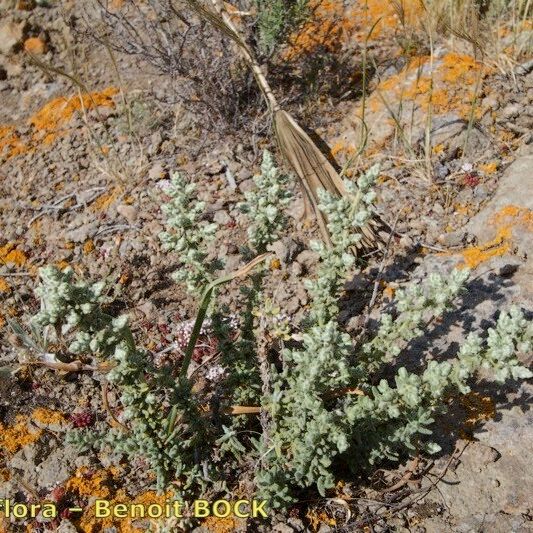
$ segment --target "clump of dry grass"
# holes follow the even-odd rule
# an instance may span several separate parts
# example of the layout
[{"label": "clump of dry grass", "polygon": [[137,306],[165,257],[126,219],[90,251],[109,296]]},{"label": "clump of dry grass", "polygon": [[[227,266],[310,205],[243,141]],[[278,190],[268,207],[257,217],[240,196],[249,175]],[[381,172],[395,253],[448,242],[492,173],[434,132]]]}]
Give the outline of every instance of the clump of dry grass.
[{"label": "clump of dry grass", "polygon": [[506,73],[517,64],[529,57],[533,51],[533,2],[528,0],[427,0],[424,5],[427,16],[425,20],[427,30],[446,35],[455,40],[459,39],[472,45],[475,55],[480,56],[486,61]]}]

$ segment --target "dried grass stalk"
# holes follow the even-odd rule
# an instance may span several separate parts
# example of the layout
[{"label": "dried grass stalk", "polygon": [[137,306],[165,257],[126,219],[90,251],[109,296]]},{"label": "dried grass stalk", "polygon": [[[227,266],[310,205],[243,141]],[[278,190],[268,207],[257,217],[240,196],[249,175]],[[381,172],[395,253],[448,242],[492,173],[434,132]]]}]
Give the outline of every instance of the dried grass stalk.
[{"label": "dried grass stalk", "polygon": [[[327,227],[325,217],[319,209],[317,190],[322,188],[331,193],[340,196],[347,194],[344,184],[335,168],[294,118],[279,105],[268,82],[252,52],[243,39],[221,1],[210,0],[215,12],[208,9],[197,0],[187,0],[188,4],[202,17],[229,37],[237,46],[242,56],[251,69],[267,103],[273,119],[273,125],[278,146],[286,161],[297,175],[306,200],[306,213],[310,205],[315,215],[325,242],[330,244],[331,240]],[[380,233],[382,229],[385,233],[388,226],[379,219],[376,219],[363,230],[364,237],[360,244],[362,249],[372,249],[383,246],[384,241]]]}]

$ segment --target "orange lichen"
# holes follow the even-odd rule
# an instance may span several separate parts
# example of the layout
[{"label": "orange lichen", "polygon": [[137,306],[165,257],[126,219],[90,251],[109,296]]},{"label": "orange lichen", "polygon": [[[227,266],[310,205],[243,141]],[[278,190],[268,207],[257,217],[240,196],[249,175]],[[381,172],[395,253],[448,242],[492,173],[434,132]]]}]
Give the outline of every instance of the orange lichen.
[{"label": "orange lichen", "polygon": [[202,522],[203,528],[215,533],[231,533],[237,530],[237,524],[235,518],[231,517],[221,518],[211,516],[207,518]]},{"label": "orange lichen", "polygon": [[481,422],[494,419],[496,415],[496,407],[494,401],[491,397],[485,396],[475,392],[471,392],[460,397],[459,401],[465,412],[465,417],[462,428],[459,433],[460,437],[467,440],[472,440],[472,434],[477,425]]},{"label": "orange lichen", "polygon": [[46,42],[42,39],[38,37],[32,37],[27,39],[24,43],[24,48],[26,52],[36,55],[41,55],[47,52],[47,46]]},{"label": "orange lichen", "polygon": [[69,266],[69,262],[63,259],[55,263],[58,269],[63,270]]},{"label": "orange lichen", "polygon": [[108,209],[117,199],[121,191],[121,187],[115,187],[113,190],[106,194],[100,196],[90,205],[90,209],[94,211],[104,211]]},{"label": "orange lichen", "polygon": [[83,252],[86,256],[87,255],[94,251],[95,247],[94,241],[91,239],[90,239],[86,241],[83,246]]},{"label": "orange lichen", "polygon": [[8,453],[13,454],[23,447],[32,443],[38,440],[42,434],[42,430],[37,429],[31,430],[28,425],[29,420],[28,417],[18,414],[13,425],[7,427],[0,423],[0,449],[6,450]]},{"label": "orange lichen", "polygon": [[378,0],[367,0],[357,3],[354,7],[346,8],[341,0],[311,0],[310,5],[311,15],[308,21],[290,36],[289,45],[282,55],[285,60],[294,60],[305,54],[321,51],[336,52],[347,42],[354,39],[358,42],[364,41],[372,28],[372,39],[378,37],[386,30],[395,30],[403,24],[408,25],[416,25],[423,11],[423,4],[416,0],[406,0],[401,3],[401,7],[399,11],[395,3]]},{"label": "orange lichen", "polygon": [[504,223],[509,222],[526,227],[529,231],[533,231],[533,211],[529,209],[513,205],[506,205],[491,218],[491,223],[495,225],[500,225]]},{"label": "orange lichen", "polygon": [[49,102],[29,119],[29,122],[33,127],[35,131],[34,140],[40,140],[45,144],[50,144],[63,131],[61,130],[77,111],[89,110],[100,106],[107,107],[114,107],[113,96],[118,93],[118,89],[114,87],[109,87],[100,92],[94,92],[81,95],[75,95],[68,97],[58,97]]},{"label": "orange lichen", "polygon": [[335,142],[332,146],[331,151],[332,156],[336,158],[339,154],[343,154],[349,157],[353,156],[357,151],[356,147],[350,144],[347,144],[344,140],[340,139]]},{"label": "orange lichen", "polygon": [[306,514],[306,517],[308,520],[312,531],[318,531],[322,524],[325,524],[331,526],[335,526],[337,523],[335,519],[330,517],[323,511],[320,512],[315,509],[309,509]]},{"label": "orange lichen", "polygon": [[389,285],[387,285],[383,291],[383,295],[390,300],[392,300],[394,296],[395,292],[395,288],[394,288]]},{"label": "orange lichen", "polygon": [[483,173],[488,174],[493,174],[498,168],[498,164],[494,162],[490,162],[492,163],[488,163],[479,165],[479,168]]},{"label": "orange lichen", "polygon": [[[77,111],[85,111],[100,107],[115,107],[113,96],[118,93],[118,88],[110,87],[98,92],[94,92],[66,97],[57,97],[46,104],[29,119],[29,123],[32,127],[29,139],[23,141],[17,133],[15,126],[11,125],[0,126],[0,155],[6,155],[10,158],[32,150],[39,145],[52,143],[56,138],[67,131],[66,125]],[[36,38],[26,40],[27,46],[37,46]]]},{"label": "orange lichen", "polygon": [[0,156],[5,154],[9,158],[16,156],[27,151],[27,148],[22,141],[16,132],[14,126],[0,126]]},{"label": "orange lichen", "polygon": [[[482,81],[489,72],[488,68],[467,55],[450,52],[441,58],[434,58],[432,62],[429,56],[412,57],[402,71],[386,79],[379,84],[376,91],[369,97],[366,103],[368,109],[374,112],[386,109],[387,103],[398,102],[409,102],[426,114],[430,108],[433,114],[455,113],[464,119],[468,119],[472,113],[478,119],[482,114],[482,110],[476,103],[476,91],[480,90]],[[403,106],[410,117],[407,106]],[[397,119],[402,123],[402,116]],[[360,109],[357,114],[362,114]]]},{"label": "orange lichen", "polygon": [[26,264],[27,260],[27,256],[21,251],[17,249],[15,243],[8,243],[0,248],[0,264],[14,263],[17,266],[22,266]]},{"label": "orange lichen", "polygon": [[361,30],[360,38],[365,38],[370,30],[374,27],[371,37],[373,39],[379,37],[384,33],[391,30],[395,30],[403,25],[412,27],[417,26],[420,19],[424,11],[423,3],[418,0],[404,0],[397,2],[378,0],[366,0],[363,2],[359,2],[353,10],[351,14],[359,22]]},{"label": "orange lichen", "polygon": [[[68,495],[83,500],[87,500],[96,498],[108,500],[111,506],[118,504],[124,504],[141,505],[145,508],[153,504],[163,505],[173,499],[173,493],[169,492],[158,495],[155,491],[147,491],[131,499],[123,488],[116,488],[120,480],[120,471],[115,467],[93,471],[83,466],[66,482],[65,488]],[[86,506],[81,516],[72,519],[79,530],[88,533],[99,533],[112,528],[121,533],[134,533],[144,531],[147,529],[137,527],[136,522],[139,518],[125,518],[121,519],[112,517],[102,518],[96,518],[94,506]]]},{"label": "orange lichen", "polygon": [[36,408],[31,415],[32,419],[44,425],[61,425],[66,424],[66,420],[63,414],[59,412],[44,408]]},{"label": "orange lichen", "polygon": [[275,258],[270,261],[270,265],[269,266],[270,270],[277,270],[281,269],[281,263],[279,259]]},{"label": "orange lichen", "polygon": [[513,228],[522,227],[528,231],[533,231],[533,212],[529,209],[512,205],[508,205],[504,207],[490,219],[489,223],[496,227],[496,237],[483,245],[469,247],[459,253],[463,256],[464,262],[458,268],[475,268],[482,263],[492,258],[504,255],[511,250],[512,244]]},{"label": "orange lichen", "polygon": [[297,58],[304,54],[314,51],[318,48],[329,51],[337,51],[345,40],[346,33],[354,27],[355,21],[349,19],[345,16],[343,4],[340,0],[313,0],[309,3],[312,15],[309,20],[296,32],[289,39],[289,45],[282,55],[285,60],[292,60]]},{"label": "orange lichen", "polygon": [[108,498],[111,496],[112,476],[110,472],[106,470],[91,471],[86,467],[80,467],[75,473],[66,483],[65,487],[68,493],[81,497],[89,497]]},{"label": "orange lichen", "polygon": [[504,227],[499,229],[495,238],[487,243],[480,246],[473,246],[466,249],[461,252],[465,263],[460,264],[458,268],[475,268],[482,263],[492,258],[504,255],[510,251],[511,246],[510,239],[512,235],[510,228]]},{"label": "orange lichen", "polygon": [[8,292],[11,288],[10,286],[4,278],[0,278],[0,292]]}]

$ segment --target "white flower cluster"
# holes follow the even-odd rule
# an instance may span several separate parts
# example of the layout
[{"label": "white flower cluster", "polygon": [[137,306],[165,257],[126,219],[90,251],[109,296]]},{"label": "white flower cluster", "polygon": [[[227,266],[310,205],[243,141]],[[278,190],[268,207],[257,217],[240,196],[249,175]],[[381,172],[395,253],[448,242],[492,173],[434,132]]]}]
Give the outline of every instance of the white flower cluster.
[{"label": "white flower cluster", "polygon": [[115,318],[105,314],[100,306],[108,301],[103,293],[105,285],[103,281],[91,284],[73,280],[73,270],[69,267],[62,271],[52,265],[39,269],[41,281],[35,292],[41,299],[41,311],[31,319],[35,325],[42,328],[50,325],[55,326],[61,323],[60,332],[64,337],[73,332],[73,338],[68,347],[69,351],[74,354],[91,353],[104,357],[110,355],[115,344],[129,335],[126,316]]},{"label": "white flower cluster", "polygon": [[311,312],[311,320],[325,325],[329,320],[336,318],[338,312],[337,301],[338,296],[349,270],[356,261],[355,247],[362,237],[361,228],[370,220],[372,213],[372,203],[376,197],[372,189],[379,172],[379,166],[373,166],[358,179],[357,186],[345,178],[344,183],[348,194],[339,198],[323,190],[317,192],[321,202],[319,206],[327,217],[329,230],[333,246],[329,249],[322,241],[312,241],[310,247],[320,255],[320,264],[317,278],[305,280],[305,285],[313,301]]},{"label": "white flower cluster", "polygon": [[244,192],[245,201],[238,205],[243,212],[247,213],[251,221],[248,231],[249,241],[253,248],[260,253],[265,251],[267,246],[276,240],[284,227],[286,220],[283,211],[290,201],[291,196],[287,189],[288,176],[280,174],[274,163],[272,155],[265,149],[260,174],[254,177],[255,190]]},{"label": "white flower cluster", "polygon": [[166,216],[167,231],[163,231],[159,235],[164,250],[176,252],[181,266],[172,276],[177,283],[184,282],[189,291],[195,293],[201,292],[207,283],[213,280],[211,271],[205,261],[206,255],[205,251],[207,244],[214,239],[217,225],[202,220],[206,203],[198,200],[195,195],[196,184],[187,182],[179,173],[175,173],[171,180],[171,185],[165,191],[172,199],[161,207],[162,211]]}]

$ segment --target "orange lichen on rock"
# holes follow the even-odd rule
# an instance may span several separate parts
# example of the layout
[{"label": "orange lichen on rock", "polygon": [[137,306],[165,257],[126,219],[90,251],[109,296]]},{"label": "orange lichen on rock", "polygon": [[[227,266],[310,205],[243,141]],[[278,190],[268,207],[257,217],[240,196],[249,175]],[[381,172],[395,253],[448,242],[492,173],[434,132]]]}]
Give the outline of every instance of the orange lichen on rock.
[{"label": "orange lichen on rock", "polygon": [[58,97],[49,102],[28,120],[35,130],[34,141],[41,140],[44,144],[50,144],[61,132],[61,130],[77,111],[90,110],[100,106],[109,107],[114,107],[115,104],[113,98],[118,92],[118,88],[110,87],[98,92],[94,92],[81,95],[75,95],[67,97]]},{"label": "orange lichen on rock", "polygon": [[0,248],[0,264],[4,264],[13,263],[17,266],[22,266],[26,264],[27,260],[27,256],[21,251],[17,249],[15,243],[8,243]]},{"label": "orange lichen on rock", "polygon": [[41,424],[46,425],[62,425],[67,423],[67,422],[63,414],[59,412],[44,408],[36,408],[31,415],[32,419]]},{"label": "orange lichen on rock", "polygon": [[[401,71],[382,81],[366,101],[367,109],[374,113],[386,112],[395,114],[393,124],[407,128],[413,119],[413,112],[417,111],[423,117],[427,117],[430,110],[433,115],[453,114],[467,121],[473,113],[474,118],[480,118],[484,111],[477,103],[477,95],[480,91],[485,77],[489,74],[489,69],[469,56],[451,52],[438,59],[427,56],[413,57]],[[356,112],[362,119],[362,106]]]},{"label": "orange lichen on rock", "polygon": [[28,149],[17,134],[13,126],[0,126],[0,156],[5,154],[8,158],[13,157],[22,153],[26,152]]},{"label": "orange lichen on rock", "polygon": [[83,253],[86,255],[90,254],[93,250],[94,252],[95,246],[94,241],[91,239],[90,239],[86,241],[83,246]]},{"label": "orange lichen on rock", "polygon": [[331,148],[331,155],[336,158],[339,154],[343,154],[349,157],[353,156],[357,152],[357,148],[351,144],[347,144],[344,140],[340,139],[333,144]]},{"label": "orange lichen on rock", "polygon": [[400,2],[377,0],[366,0],[363,2],[358,2],[351,13],[351,17],[359,22],[361,30],[360,38],[365,39],[370,31],[373,27],[371,38],[374,39],[381,36],[385,32],[398,29],[402,26],[417,26],[420,19],[424,11],[424,7],[423,2],[416,0],[403,0]]},{"label": "orange lichen on rock", "polygon": [[472,434],[477,425],[481,422],[494,419],[496,415],[496,408],[494,400],[488,396],[483,396],[480,394],[475,392],[471,392],[460,397],[459,402],[466,412],[463,427],[460,431],[460,437],[467,440],[473,440]]},{"label": "orange lichen on rock", "polygon": [[237,524],[235,518],[231,517],[219,518],[211,516],[202,521],[202,527],[213,533],[232,533],[237,530]]},{"label": "orange lichen on rock", "polygon": [[342,2],[338,0],[312,0],[310,3],[311,17],[305,24],[289,38],[289,45],[282,55],[285,60],[292,60],[297,58],[304,54],[312,52],[319,48],[323,50],[332,51],[337,51],[345,40],[347,32],[353,29],[354,21],[350,21],[345,15],[344,7]]},{"label": "orange lichen on rock", "polygon": [[120,187],[116,187],[108,193],[100,195],[95,201],[93,201],[90,206],[90,209],[96,212],[99,211],[105,211],[116,201],[122,190]]},{"label": "orange lichen on rock", "polygon": [[27,39],[24,43],[24,47],[25,51],[31,54],[37,55],[41,55],[47,52],[47,45],[45,41],[38,37],[32,37]]},{"label": "orange lichen on rock", "polygon": [[43,431],[39,429],[30,429],[28,425],[29,420],[28,417],[18,414],[13,425],[7,427],[0,423],[0,449],[6,450],[8,453],[13,454],[26,445],[31,444],[39,439]]},{"label": "orange lichen on rock", "polygon": [[4,278],[0,278],[0,293],[3,292],[7,292],[9,291],[11,287],[10,286]]},{"label": "orange lichen on rock", "polygon": [[461,253],[465,262],[457,266],[460,268],[468,268],[472,269],[492,258],[504,255],[510,251],[511,247],[511,241],[510,241],[512,234],[511,229],[507,227],[503,227],[498,230],[496,237],[492,240],[480,246],[474,246],[467,248],[461,252]]},{"label": "orange lichen on rock", "polygon": [[311,530],[315,532],[319,530],[322,524],[325,524],[334,527],[337,523],[335,519],[330,517],[327,513],[323,511],[319,511],[313,508],[312,508],[307,511],[306,516],[310,524]]},{"label": "orange lichen on rock", "polygon": [[533,231],[533,211],[529,209],[513,205],[507,205],[495,214],[491,220],[491,223],[495,225],[500,225],[506,223],[511,223],[515,225],[519,225],[524,227],[530,231]]},{"label": "orange lichen on rock", "polygon": [[498,168],[498,164],[494,162],[490,162],[492,163],[488,163],[479,165],[479,168],[483,173],[488,174],[492,174],[496,172]]},{"label": "orange lichen on rock", "polygon": [[465,262],[457,266],[460,268],[475,268],[479,265],[492,258],[504,255],[511,250],[512,244],[513,228],[522,227],[528,231],[533,231],[533,212],[529,209],[511,205],[507,205],[492,217],[489,223],[497,228],[496,236],[490,241],[482,245],[469,247],[461,252]]},{"label": "orange lichen on rock", "polygon": [[[411,118],[411,111],[405,103],[410,103],[426,114],[431,109],[433,114],[442,115],[448,113],[453,113],[464,119],[468,119],[472,112],[477,119],[482,115],[482,110],[476,103],[476,92],[481,89],[482,81],[488,73],[488,68],[467,55],[450,52],[446,54],[441,58],[434,58],[432,63],[429,56],[412,57],[408,64],[397,74],[393,75],[380,83],[375,92],[368,97],[367,106],[370,111],[377,112],[386,108],[387,103],[396,107],[398,102],[403,102],[404,113]],[[405,122],[405,117],[397,116],[400,123]]]},{"label": "orange lichen on rock", "polygon": [[[123,488],[115,488],[119,485],[120,477],[118,469],[113,467],[107,469],[93,470],[82,466],[66,483],[65,488],[68,496],[87,501],[97,498],[107,500],[111,507],[117,504],[139,505],[145,509],[154,504],[163,506],[168,502],[172,502],[174,495],[169,491],[159,495],[153,491],[144,492],[134,498],[129,498]],[[140,523],[141,517],[137,515],[136,517],[118,518],[112,516],[101,518],[95,516],[94,505],[85,506],[83,514],[73,520],[78,529],[87,533],[98,533],[112,528],[121,533],[133,533],[147,531],[147,527],[141,527]]]},{"label": "orange lichen on rock", "polygon": [[307,21],[289,37],[289,45],[282,55],[285,60],[292,60],[309,53],[320,51],[336,52],[346,43],[353,39],[359,42],[364,41],[372,28],[372,38],[378,37],[387,29],[396,29],[402,25],[416,25],[423,11],[423,4],[417,0],[406,0],[402,2],[400,11],[394,2],[383,2],[383,0],[366,0],[346,9],[342,0],[311,0],[310,5],[311,15]]},{"label": "orange lichen on rock", "polygon": [[[100,107],[115,107],[113,97],[120,91],[113,86],[100,91],[66,97],[57,97],[46,104],[28,120],[33,130],[30,134],[30,138],[25,141],[21,139],[13,125],[0,126],[0,156],[5,155],[10,158],[32,150],[40,144],[50,144],[60,135],[65,133],[67,125],[75,112],[91,110]],[[37,47],[36,38],[26,40],[26,46]]]},{"label": "orange lichen on rock", "polygon": [[81,497],[86,497],[109,498],[111,494],[112,480],[113,476],[111,471],[103,470],[92,471],[86,467],[80,467],[75,473],[67,482],[65,487],[68,493]]}]

